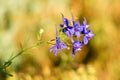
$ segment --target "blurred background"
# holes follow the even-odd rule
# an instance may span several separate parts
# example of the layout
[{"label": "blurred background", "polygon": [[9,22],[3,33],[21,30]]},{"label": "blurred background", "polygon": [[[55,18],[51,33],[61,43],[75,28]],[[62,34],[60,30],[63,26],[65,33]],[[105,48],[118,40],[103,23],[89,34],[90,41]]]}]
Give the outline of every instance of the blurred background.
[{"label": "blurred background", "polygon": [[49,44],[45,44],[31,49],[15,59],[10,67],[8,67],[8,71],[13,74],[13,77],[10,77],[4,74],[5,73],[0,73],[0,80],[120,80],[120,38],[119,34],[120,30],[120,0],[0,0],[0,65],[2,64],[10,58],[15,55],[21,50],[28,47],[33,45],[34,44],[38,41],[37,37],[40,29],[44,29],[44,31],[41,38],[42,41],[50,40],[55,38],[55,24],[59,25],[62,21],[61,13],[63,13],[66,18],[72,19],[71,17],[71,13],[74,15],[75,19],[80,21],[80,24],[83,20],[83,17],[86,17],[87,21],[90,25],[90,27],[96,35],[96,36],[91,39],[88,45],[82,47],[82,51],[77,52],[74,59],[71,56],[71,50],[67,50],[55,57],[53,53],[49,53],[49,49],[53,46]]}]

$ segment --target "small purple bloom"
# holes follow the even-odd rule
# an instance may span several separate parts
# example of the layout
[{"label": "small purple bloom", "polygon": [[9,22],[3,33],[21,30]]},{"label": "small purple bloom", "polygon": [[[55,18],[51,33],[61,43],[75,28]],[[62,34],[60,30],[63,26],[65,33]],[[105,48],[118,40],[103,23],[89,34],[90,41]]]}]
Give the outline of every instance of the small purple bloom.
[{"label": "small purple bloom", "polygon": [[72,21],[74,29],[75,36],[76,35],[79,39],[81,31],[83,31],[83,29],[80,25],[79,22],[75,22],[73,15],[72,16]]},{"label": "small purple bloom", "polygon": [[61,53],[62,51],[62,49],[66,49],[67,47],[65,43],[64,45],[63,41],[62,43],[58,37],[56,37],[56,45],[51,48],[50,47],[50,52],[54,51],[54,55],[57,55],[58,53],[58,51],[59,49]]},{"label": "small purple bloom", "polygon": [[62,13],[63,22],[65,23],[61,24],[60,23],[60,27],[64,27],[64,26],[68,27],[70,23],[70,19],[69,21],[67,18],[66,19]]},{"label": "small purple bloom", "polygon": [[70,19],[69,21],[66,17],[65,19],[63,15],[62,14],[63,18],[63,22],[65,23],[61,24],[60,25],[61,29],[62,27],[62,32],[66,33],[66,35],[70,37],[73,36],[74,32],[74,28],[68,24],[70,24]]},{"label": "small purple bloom", "polygon": [[66,27],[65,26],[63,30],[61,30],[65,33],[66,33],[67,36],[72,37],[74,33],[74,28],[70,26]]},{"label": "small purple bloom", "polygon": [[76,52],[80,50],[81,50],[81,48],[83,45],[83,43],[78,41],[77,39],[74,43],[73,41],[73,46],[72,53],[72,57],[74,57]]},{"label": "small purple bloom", "polygon": [[88,28],[89,26],[90,25],[86,23],[86,19],[84,18],[83,24],[81,25],[82,29],[83,27],[82,34],[85,34],[89,32]]},{"label": "small purple bloom", "polygon": [[[70,22],[66,17],[65,19],[63,15],[63,17],[64,24],[63,27],[65,24],[65,26],[69,26]],[[62,26],[61,26],[61,27],[62,27]]]},{"label": "small purple bloom", "polygon": [[88,43],[88,39],[89,40],[94,36],[96,35],[94,34],[93,34],[91,30],[88,30],[88,33],[84,35],[83,43],[86,44]]},{"label": "small purple bloom", "polygon": [[74,31],[75,34],[79,39],[81,31],[83,31],[83,29],[80,25],[79,22],[77,22],[73,21]]},{"label": "small purple bloom", "polygon": [[[84,20],[82,24],[81,24],[77,21],[74,20],[73,15],[72,16],[72,20],[71,21],[68,19],[63,16],[63,15],[62,13],[63,20],[63,24],[60,24],[60,26],[61,30],[58,30],[61,31],[66,34],[70,39],[72,43],[73,48],[72,49],[72,57],[74,57],[76,52],[80,50],[81,50],[82,46],[88,44],[88,41],[94,36],[96,35],[94,34],[93,34],[91,30],[89,28],[88,30],[89,24],[87,24],[85,17]],[[62,42],[61,42],[59,37],[56,37],[56,43],[50,50],[50,52],[54,51],[54,54],[57,55],[58,54],[58,50],[60,50],[61,53],[62,51],[62,49],[66,49],[67,47],[67,45]],[[83,41],[79,41],[79,39],[82,33],[83,37]],[[58,31],[57,29],[56,32],[56,36],[58,36]],[[72,22],[73,25],[70,25],[70,22]],[[78,38],[74,38],[73,36],[74,35]]]}]

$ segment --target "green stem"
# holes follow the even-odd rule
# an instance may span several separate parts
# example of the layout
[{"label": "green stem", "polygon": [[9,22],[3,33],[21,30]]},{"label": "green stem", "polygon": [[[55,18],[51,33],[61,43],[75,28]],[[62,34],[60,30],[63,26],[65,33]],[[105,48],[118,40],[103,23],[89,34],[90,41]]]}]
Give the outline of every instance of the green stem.
[{"label": "green stem", "polygon": [[5,68],[12,64],[12,60],[13,60],[17,57],[21,55],[25,52],[28,51],[28,50],[38,46],[42,44],[49,43],[47,44],[51,44],[52,41],[55,41],[55,39],[51,39],[53,40],[45,41],[40,41],[35,44],[32,46],[25,49],[24,49],[17,54],[13,57],[7,61],[1,66],[0,67],[0,71],[4,69],[7,69]]},{"label": "green stem", "polygon": [[19,52],[19,53],[9,60],[7,61],[11,61],[20,55],[28,50],[38,46],[42,44],[49,43],[47,44],[52,44],[50,42],[54,41],[56,39],[51,39],[53,40],[45,41],[41,41],[37,43],[32,46],[22,50],[22,51]]}]

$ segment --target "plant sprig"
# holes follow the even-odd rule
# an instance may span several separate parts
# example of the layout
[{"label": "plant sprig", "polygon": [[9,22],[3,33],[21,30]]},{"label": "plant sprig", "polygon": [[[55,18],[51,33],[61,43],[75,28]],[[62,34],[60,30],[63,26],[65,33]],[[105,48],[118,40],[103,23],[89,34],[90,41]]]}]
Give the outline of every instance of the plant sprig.
[{"label": "plant sprig", "polygon": [[13,60],[21,55],[25,52],[33,48],[43,44],[53,44],[50,42],[55,41],[55,39],[51,39],[53,40],[45,41],[39,41],[35,44],[30,47],[23,49],[14,56],[5,62],[4,61],[3,65],[0,66],[0,72],[3,72],[7,75],[12,77],[13,75],[6,70],[12,63]]}]

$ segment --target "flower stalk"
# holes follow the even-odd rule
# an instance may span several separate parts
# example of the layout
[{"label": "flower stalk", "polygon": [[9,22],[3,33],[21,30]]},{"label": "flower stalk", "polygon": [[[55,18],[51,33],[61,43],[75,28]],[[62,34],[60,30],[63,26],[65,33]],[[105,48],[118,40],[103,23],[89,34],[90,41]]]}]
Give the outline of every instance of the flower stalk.
[{"label": "flower stalk", "polygon": [[8,61],[4,62],[4,64],[0,66],[0,72],[3,72],[10,76],[14,76],[13,75],[6,71],[6,67],[7,68],[11,65],[13,60],[18,57],[20,56],[25,52],[33,48],[43,44],[52,44],[50,43],[56,39],[51,39],[53,40],[45,41],[40,41],[35,44],[32,46],[22,50],[19,52],[14,56],[10,59]]}]

